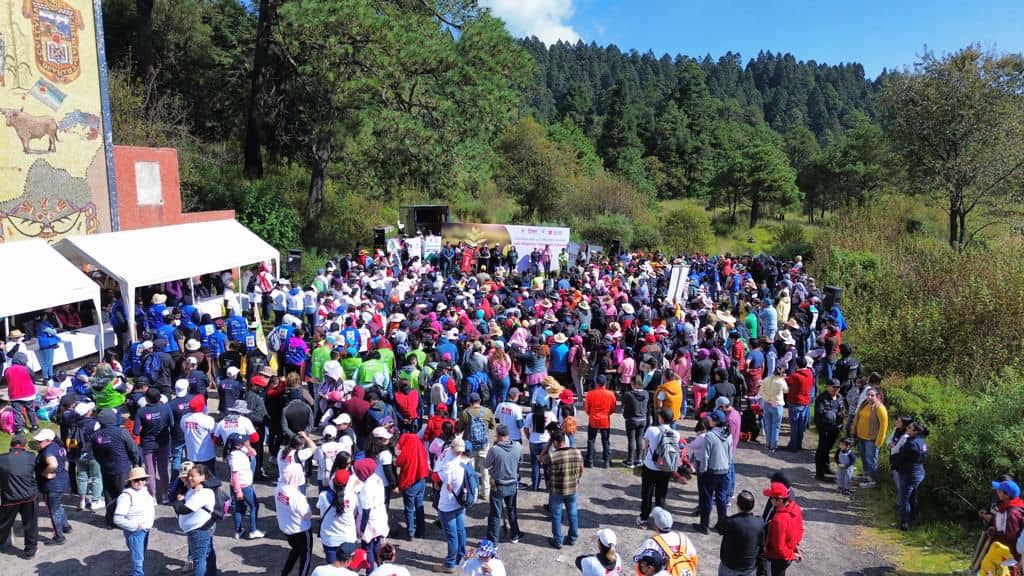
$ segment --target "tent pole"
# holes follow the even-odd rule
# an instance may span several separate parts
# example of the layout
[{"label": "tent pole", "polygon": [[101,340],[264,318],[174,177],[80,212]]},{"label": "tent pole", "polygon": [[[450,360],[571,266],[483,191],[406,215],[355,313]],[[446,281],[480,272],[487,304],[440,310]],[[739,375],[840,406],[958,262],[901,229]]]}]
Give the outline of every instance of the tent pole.
[{"label": "tent pole", "polygon": [[98,331],[97,335],[98,351],[97,349],[98,363],[102,363],[105,350],[105,326],[102,319],[102,308],[100,299],[94,297],[93,302],[96,314]]},{"label": "tent pole", "polygon": [[189,280],[189,287],[193,305],[197,304],[196,303],[195,293],[194,288],[194,277],[190,277]]},{"label": "tent pole", "polygon": [[129,341],[123,344],[126,348],[134,341],[138,338],[136,322],[136,301],[134,288],[122,280],[119,284],[119,288],[121,292],[123,301],[125,303],[127,312],[127,321],[129,325],[128,337]]}]

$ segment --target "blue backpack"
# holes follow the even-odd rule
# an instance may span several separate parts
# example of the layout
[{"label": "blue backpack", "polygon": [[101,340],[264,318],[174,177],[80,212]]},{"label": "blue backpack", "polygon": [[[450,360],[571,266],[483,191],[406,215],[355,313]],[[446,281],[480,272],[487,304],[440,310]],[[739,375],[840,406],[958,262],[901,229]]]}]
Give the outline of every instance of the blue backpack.
[{"label": "blue backpack", "polygon": [[463,507],[467,508],[473,505],[478,498],[480,482],[480,478],[471,462],[463,463],[464,477],[462,484],[458,489],[454,495],[457,502]]},{"label": "blue backpack", "polygon": [[157,352],[152,352],[143,360],[143,373],[154,385],[159,381],[162,374],[162,369],[160,359],[160,354]]}]

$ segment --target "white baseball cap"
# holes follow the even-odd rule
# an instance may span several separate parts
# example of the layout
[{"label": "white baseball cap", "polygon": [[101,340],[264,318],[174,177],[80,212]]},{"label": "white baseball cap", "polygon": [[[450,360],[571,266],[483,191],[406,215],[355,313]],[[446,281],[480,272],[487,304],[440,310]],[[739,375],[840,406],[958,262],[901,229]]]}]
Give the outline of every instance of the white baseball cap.
[{"label": "white baseball cap", "polygon": [[614,531],[607,528],[603,528],[597,531],[597,537],[600,543],[607,547],[614,547],[617,543],[617,537]]},{"label": "white baseball cap", "polygon": [[175,382],[174,390],[175,388],[175,397],[183,397],[188,394],[189,385],[189,381],[186,379],[180,379]]}]

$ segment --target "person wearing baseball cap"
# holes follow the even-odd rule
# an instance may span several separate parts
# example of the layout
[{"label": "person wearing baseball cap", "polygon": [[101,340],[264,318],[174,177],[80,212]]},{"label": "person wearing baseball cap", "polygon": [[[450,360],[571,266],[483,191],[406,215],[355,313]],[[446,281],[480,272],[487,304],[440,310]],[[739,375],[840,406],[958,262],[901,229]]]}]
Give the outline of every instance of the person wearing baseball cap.
[{"label": "person wearing baseball cap", "polygon": [[456,436],[450,445],[450,456],[446,459],[439,459],[436,469],[441,485],[437,508],[440,522],[447,541],[447,552],[443,564],[432,567],[433,572],[454,574],[457,566],[466,555],[466,538],[465,519],[466,509],[455,496],[465,481],[465,464],[472,462],[466,455],[466,443],[461,437]]},{"label": "person wearing baseball cap", "polygon": [[495,440],[486,455],[484,463],[494,484],[491,495],[487,527],[487,538],[494,542],[499,542],[502,529],[503,515],[507,509],[509,527],[511,534],[511,542],[516,543],[522,538],[518,520],[517,499],[519,474],[518,469],[522,454],[521,443],[510,440],[511,430],[507,424],[497,424]]},{"label": "person wearing baseball cap", "polygon": [[114,513],[114,524],[123,530],[127,544],[132,566],[130,572],[130,576],[143,576],[145,555],[147,550],[149,533],[154,524],[156,501],[147,488],[149,477],[145,469],[141,467],[133,467],[129,471],[125,488],[117,498]]},{"label": "person wearing baseball cap", "polygon": [[638,571],[641,576],[661,576],[668,573],[663,571],[665,564],[665,558],[658,550],[650,549],[646,549],[634,557],[634,561]]},{"label": "person wearing baseball cap", "polygon": [[772,482],[768,488],[763,491],[764,496],[768,497],[773,505],[774,511],[765,528],[765,555],[770,565],[770,574],[784,576],[788,567],[791,563],[802,559],[799,546],[804,534],[802,511],[798,504],[790,498],[790,490],[785,484],[778,482]]},{"label": "person wearing baseball cap", "polygon": [[609,528],[602,528],[597,531],[596,537],[598,550],[597,554],[587,555],[581,555],[577,557],[575,563],[582,576],[604,576],[608,574],[618,574],[622,573],[620,555],[616,552],[617,534]]},{"label": "person wearing baseball cap", "polygon": [[46,504],[54,531],[53,539],[45,544],[62,545],[65,541],[65,532],[70,532],[71,528],[61,502],[63,496],[70,488],[67,467],[67,454],[61,443],[56,441],[56,434],[51,428],[43,428],[32,437],[37,443],[38,451],[35,462],[36,477],[39,481],[38,488]]},{"label": "person wearing baseball cap", "polygon": [[830,456],[832,449],[839,437],[846,415],[846,401],[840,393],[841,382],[835,378],[830,378],[826,392],[817,395],[814,404],[814,419],[819,438],[815,455],[816,479],[825,482],[835,481],[825,475],[833,475],[830,464]]},{"label": "person wearing baseball cap", "polygon": [[995,542],[999,542],[1005,545],[1012,551],[1016,550],[1016,540],[1024,523],[1024,501],[1021,497],[1021,490],[1018,483],[1011,476],[1005,475],[990,483],[995,493],[996,499],[993,508],[989,511],[979,511],[979,516],[988,523],[987,534]]}]

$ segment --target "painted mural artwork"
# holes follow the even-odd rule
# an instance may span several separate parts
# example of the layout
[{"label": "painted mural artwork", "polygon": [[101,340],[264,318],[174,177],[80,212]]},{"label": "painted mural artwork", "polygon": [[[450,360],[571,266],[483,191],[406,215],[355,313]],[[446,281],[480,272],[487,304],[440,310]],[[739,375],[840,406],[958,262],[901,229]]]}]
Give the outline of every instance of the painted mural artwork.
[{"label": "painted mural artwork", "polygon": [[110,215],[102,118],[100,85],[93,0],[0,0],[0,183],[0,243],[34,237],[54,242],[65,236],[110,231]]}]

